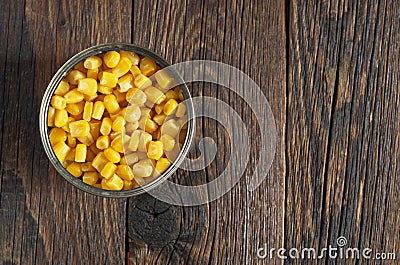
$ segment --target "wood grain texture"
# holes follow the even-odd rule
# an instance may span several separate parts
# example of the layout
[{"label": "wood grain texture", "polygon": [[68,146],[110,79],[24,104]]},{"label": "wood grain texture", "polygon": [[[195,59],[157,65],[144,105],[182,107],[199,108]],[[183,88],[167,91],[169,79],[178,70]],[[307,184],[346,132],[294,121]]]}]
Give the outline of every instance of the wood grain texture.
[{"label": "wood grain texture", "polygon": [[[285,225],[285,248],[313,247],[320,250],[330,244],[336,247],[336,239],[342,235],[348,239],[347,247],[371,248],[375,252],[399,252],[399,158],[399,104],[400,100],[399,79],[399,5],[397,1],[310,1],[305,4],[300,1],[290,1],[290,31],[287,116],[287,169]],[[288,259],[285,263],[328,264],[380,264],[380,261],[356,260],[325,260],[304,261]],[[398,264],[393,260],[383,264]]]},{"label": "wood grain texture", "polygon": [[[0,264],[123,264],[125,260],[125,214],[126,200],[113,200],[100,198],[86,194],[74,188],[58,175],[48,161],[41,144],[38,129],[38,116],[41,99],[45,89],[53,74],[70,56],[83,49],[95,44],[110,41],[131,41],[131,3],[127,1],[107,1],[100,3],[89,1],[28,1],[1,1],[1,37],[2,41],[0,74],[2,79],[0,96],[1,104],[0,122],[1,152],[0,237]],[[111,21],[99,21],[98,17],[107,17]]]},{"label": "wood grain texture", "polygon": [[[128,208],[129,246],[131,264],[258,264],[257,249],[264,246],[278,248],[282,246],[282,212],[284,200],[284,177],[283,142],[284,113],[286,57],[285,48],[284,2],[280,1],[255,2],[247,3],[240,1],[174,1],[170,2],[158,1],[139,1],[134,3],[133,14],[141,13],[141,16],[133,16],[133,29],[132,34],[134,43],[147,47],[159,53],[172,63],[198,59],[214,60],[229,64],[245,72],[258,83],[271,104],[276,121],[279,139],[274,165],[264,183],[254,192],[247,191],[246,179],[250,178],[258,158],[257,142],[259,138],[257,123],[249,107],[236,95],[228,90],[213,84],[191,84],[190,89],[193,96],[206,95],[225,101],[236,110],[245,122],[251,135],[252,149],[249,166],[244,178],[227,194],[218,200],[205,205],[194,207],[179,207],[166,205],[146,196],[130,199]],[[224,130],[217,122],[205,118],[197,120],[196,142],[204,136],[212,137],[219,148],[216,159],[206,170],[188,174],[180,170],[174,177],[174,181],[186,185],[199,185],[214,179],[220,174],[230,157],[229,150],[230,141]],[[169,231],[160,237],[157,231],[148,230],[147,225],[156,230]],[[147,34],[135,34],[135,29],[147,29]],[[235,131],[238,136],[243,132]],[[166,235],[173,234],[172,238]]]}]

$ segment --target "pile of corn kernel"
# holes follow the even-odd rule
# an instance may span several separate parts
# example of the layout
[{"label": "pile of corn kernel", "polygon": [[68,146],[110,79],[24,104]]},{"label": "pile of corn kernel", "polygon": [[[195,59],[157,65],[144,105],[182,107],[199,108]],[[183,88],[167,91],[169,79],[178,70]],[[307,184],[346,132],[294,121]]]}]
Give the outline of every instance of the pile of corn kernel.
[{"label": "pile of corn kernel", "polygon": [[178,86],[174,87],[174,80],[166,71],[161,69],[153,60],[147,57],[141,57],[136,52],[122,51],[110,51],[87,58],[74,67],[59,84],[52,97],[48,112],[49,139],[55,153],[62,165],[76,178],[81,178],[84,183],[100,188],[110,190],[126,190],[134,188],[149,182],[164,172],[175,158],[186,135],[186,105],[181,101],[185,100]]}]

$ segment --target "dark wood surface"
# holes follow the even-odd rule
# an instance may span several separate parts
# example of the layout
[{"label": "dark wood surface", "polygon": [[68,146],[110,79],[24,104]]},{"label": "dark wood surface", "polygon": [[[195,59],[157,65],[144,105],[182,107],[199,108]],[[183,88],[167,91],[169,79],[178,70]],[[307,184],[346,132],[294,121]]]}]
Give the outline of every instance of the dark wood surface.
[{"label": "dark wood surface", "polygon": [[[400,203],[399,170],[400,73],[399,68],[400,6],[397,1],[147,1],[65,1],[17,0],[0,2],[0,175],[0,264],[127,264],[127,252],[130,264],[333,264],[397,264],[400,257]],[[42,95],[53,74],[67,59],[82,49],[104,42],[128,42],[138,44],[155,51],[172,63],[196,59],[216,60],[237,67],[257,82],[267,98],[274,114],[278,133],[277,150],[272,168],[266,179],[258,189],[252,192],[247,190],[246,181],[252,174],[258,158],[259,133],[256,120],[249,107],[238,96],[226,89],[210,84],[197,83],[190,86],[191,94],[212,96],[230,104],[245,121],[251,135],[252,149],[248,167],[243,178],[229,193],[214,202],[194,207],[171,206],[146,195],[128,199],[106,199],[86,194],[68,184],[49,163],[41,144],[38,129],[38,113]],[[257,259],[257,248],[326,247],[345,235],[349,246],[397,253],[397,261],[334,260]],[[193,173],[178,171],[172,180],[187,185],[198,185],[214,179],[223,169],[230,157],[227,146],[231,143],[222,127],[215,120],[197,119],[196,141],[205,136],[213,137],[219,148],[216,159],[206,170]]]}]

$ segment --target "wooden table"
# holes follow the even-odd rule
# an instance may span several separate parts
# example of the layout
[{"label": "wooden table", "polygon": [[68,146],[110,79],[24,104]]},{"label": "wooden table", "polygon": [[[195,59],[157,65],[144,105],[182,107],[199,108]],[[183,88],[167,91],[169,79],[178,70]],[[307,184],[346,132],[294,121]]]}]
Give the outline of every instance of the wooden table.
[{"label": "wooden table", "polygon": [[[0,2],[0,86],[0,175],[0,264],[126,264],[128,251],[130,264],[279,264],[283,262],[276,255],[271,259],[259,259],[257,253],[259,248],[321,248],[334,245],[340,236],[346,237],[349,246],[397,253],[397,261],[345,260],[302,260],[289,258],[283,261],[288,264],[398,264],[400,257],[400,130],[400,68],[400,5],[398,1],[222,1],[100,1],[78,1],[4,0]],[[129,199],[106,199],[86,194],[68,184],[52,167],[43,150],[38,131],[38,112],[42,96],[53,74],[72,55],[90,46],[107,42],[125,42],[138,44],[155,51],[173,63],[196,59],[215,60],[229,64],[245,72],[259,84],[270,104],[275,117],[278,135],[277,150],[271,170],[263,184],[253,193],[246,188],[246,180],[254,170],[258,157],[258,127],[250,109],[237,95],[211,84],[193,84],[190,88],[193,95],[207,95],[223,100],[233,106],[242,117],[249,117],[247,124],[251,134],[252,150],[247,171],[239,183],[226,196],[205,205],[190,207],[169,206],[146,195]],[[181,171],[173,177],[188,185],[204,183],[216,176],[230,156],[220,148],[216,159],[207,170],[189,174]],[[217,122],[204,118],[197,121],[198,129],[195,137],[212,136],[219,147],[231,144]]]}]

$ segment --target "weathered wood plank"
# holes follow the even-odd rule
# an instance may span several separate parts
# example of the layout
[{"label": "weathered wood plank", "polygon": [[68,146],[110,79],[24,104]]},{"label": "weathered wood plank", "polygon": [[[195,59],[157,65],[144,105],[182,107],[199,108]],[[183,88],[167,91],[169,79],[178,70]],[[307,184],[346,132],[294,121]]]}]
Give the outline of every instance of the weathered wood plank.
[{"label": "weathered wood plank", "polygon": [[[313,247],[320,250],[329,245],[336,246],[336,239],[343,235],[348,241],[347,247],[371,248],[375,251],[399,252],[399,216],[399,170],[397,166],[399,159],[399,72],[399,7],[397,1],[311,1],[306,4],[298,1],[290,1],[290,31],[287,116],[287,166],[285,228],[285,248]],[[356,264],[356,260],[325,260],[328,264]],[[288,263],[302,263],[298,260],[288,259]],[[319,264],[323,261],[310,261],[306,264]]]},{"label": "weathered wood plank", "polygon": [[[258,83],[270,102],[276,120],[279,139],[274,165],[266,181],[254,192],[247,191],[245,177],[228,194],[214,202],[196,207],[170,207],[147,196],[129,199],[128,222],[130,240],[129,249],[131,264],[258,264],[257,249],[265,246],[279,248],[282,244],[282,212],[284,200],[284,179],[283,142],[279,140],[283,139],[285,84],[285,42],[284,1],[271,1],[267,3],[247,3],[240,1],[226,2],[204,1],[195,1],[164,3],[164,1],[134,2],[133,14],[140,12],[141,16],[133,16],[133,39],[135,43],[149,48],[161,54],[173,63],[194,59],[217,60],[234,66],[247,73]],[[229,159],[229,140],[223,129],[217,122],[207,119],[198,119],[196,140],[206,136],[212,137],[219,147],[216,160],[204,171],[187,174],[181,171],[175,176],[174,180],[187,185],[196,185],[208,182],[218,176]],[[210,84],[191,84],[190,89],[193,96],[203,95],[211,96],[225,101],[235,108],[242,117],[251,117],[251,110],[238,96],[226,89]],[[165,235],[161,238],[142,227],[144,218],[147,225],[163,232],[167,226],[172,231],[179,231],[178,236],[172,239]],[[257,125],[254,116],[246,122],[253,143],[257,140]],[[249,169],[245,175],[250,175],[257,159],[257,146],[253,144]],[[136,28],[146,28],[148,33],[135,35]],[[157,218],[166,218],[162,222]]]},{"label": "weathered wood plank", "polygon": [[125,263],[126,200],[113,200],[100,198],[86,194],[72,187],[58,175],[48,161],[41,144],[38,129],[38,112],[42,96],[47,85],[57,68],[76,52],[98,43],[117,41],[131,42],[131,1],[105,1],[101,2],[85,1],[28,1],[1,1],[1,6],[5,13],[1,20],[2,47],[1,54],[1,76],[3,88],[0,93],[2,125],[1,171],[0,224],[0,246],[2,250],[0,257],[0,264],[121,264]]}]

